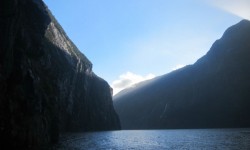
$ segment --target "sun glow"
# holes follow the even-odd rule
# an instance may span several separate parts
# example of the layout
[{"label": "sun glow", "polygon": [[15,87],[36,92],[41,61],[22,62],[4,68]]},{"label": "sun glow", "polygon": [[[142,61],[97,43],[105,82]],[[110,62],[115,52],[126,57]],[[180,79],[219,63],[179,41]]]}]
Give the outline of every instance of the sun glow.
[{"label": "sun glow", "polygon": [[250,20],[250,1],[248,0],[211,0],[207,1],[207,2],[217,7],[230,13],[238,16],[244,19]]}]

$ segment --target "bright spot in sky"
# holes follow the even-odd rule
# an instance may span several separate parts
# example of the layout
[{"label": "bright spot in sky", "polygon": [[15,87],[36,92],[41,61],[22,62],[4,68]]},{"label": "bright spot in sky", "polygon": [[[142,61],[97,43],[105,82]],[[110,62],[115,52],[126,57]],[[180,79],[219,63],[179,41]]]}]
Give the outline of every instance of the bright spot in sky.
[{"label": "bright spot in sky", "polygon": [[173,71],[184,67],[187,65],[179,64],[177,65],[173,68],[172,69]]},{"label": "bright spot in sky", "polygon": [[209,0],[208,3],[212,3],[212,5],[213,5],[224,10],[240,17],[244,19],[250,20],[250,0]]},{"label": "bright spot in sky", "polygon": [[153,74],[149,74],[145,76],[138,75],[131,72],[126,72],[128,73],[123,74],[118,77],[120,78],[112,82],[111,86],[113,89],[113,95],[117,94],[119,92],[124,89],[132,86],[133,85],[142,81],[148,80],[153,78],[156,76]]}]

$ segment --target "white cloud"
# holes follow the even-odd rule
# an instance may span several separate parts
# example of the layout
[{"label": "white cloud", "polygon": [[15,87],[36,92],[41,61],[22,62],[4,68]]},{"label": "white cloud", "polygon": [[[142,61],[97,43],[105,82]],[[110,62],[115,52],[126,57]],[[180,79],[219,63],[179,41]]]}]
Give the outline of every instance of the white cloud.
[{"label": "white cloud", "polygon": [[209,1],[207,0],[207,2],[213,5],[226,11],[236,15],[242,18],[250,20],[250,0],[209,0]]},{"label": "white cloud", "polygon": [[172,68],[172,71],[185,67],[187,65],[180,64],[176,65],[176,66]]},{"label": "white cloud", "polygon": [[155,75],[153,74],[149,74],[145,76],[138,75],[131,72],[126,72],[128,73],[123,74],[118,77],[120,78],[112,82],[111,86],[113,89],[113,95],[117,94],[117,93],[126,88],[131,87],[133,87],[131,86],[142,81],[151,79],[155,77]]}]

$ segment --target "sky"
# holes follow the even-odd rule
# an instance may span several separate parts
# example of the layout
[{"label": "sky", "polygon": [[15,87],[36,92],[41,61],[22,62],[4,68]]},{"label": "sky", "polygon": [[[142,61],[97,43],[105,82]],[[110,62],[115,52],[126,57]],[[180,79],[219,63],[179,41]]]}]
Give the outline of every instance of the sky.
[{"label": "sky", "polygon": [[138,82],[149,79],[165,74],[189,64],[193,64],[198,59],[207,53],[214,41],[220,38],[226,29],[243,19],[250,19],[250,0],[70,0],[44,0],[53,14],[64,29],[70,38],[84,55],[86,55],[93,64],[93,71],[108,82],[114,90],[114,94],[127,87]]}]

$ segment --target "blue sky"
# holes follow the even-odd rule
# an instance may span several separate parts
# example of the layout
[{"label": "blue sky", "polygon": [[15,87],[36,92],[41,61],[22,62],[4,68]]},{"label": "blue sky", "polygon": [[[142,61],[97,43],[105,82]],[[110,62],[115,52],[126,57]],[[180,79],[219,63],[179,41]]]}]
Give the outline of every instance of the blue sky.
[{"label": "blue sky", "polygon": [[220,38],[225,30],[230,26],[237,23],[243,18],[248,18],[250,4],[248,0],[151,0],[58,0],[43,0],[47,5],[66,32],[67,34],[76,45],[90,60],[93,64],[93,71],[99,76],[105,79],[113,87],[116,92],[134,83],[160,75],[167,73],[179,67],[193,63],[207,52],[215,40]]}]

